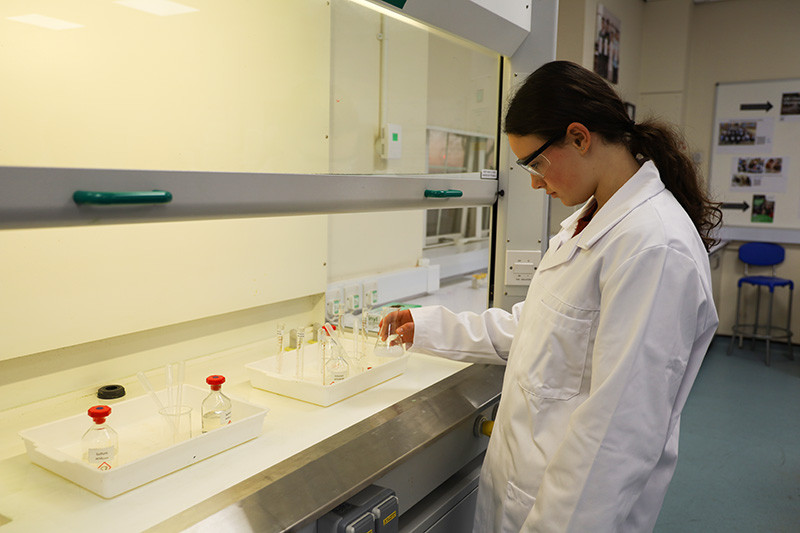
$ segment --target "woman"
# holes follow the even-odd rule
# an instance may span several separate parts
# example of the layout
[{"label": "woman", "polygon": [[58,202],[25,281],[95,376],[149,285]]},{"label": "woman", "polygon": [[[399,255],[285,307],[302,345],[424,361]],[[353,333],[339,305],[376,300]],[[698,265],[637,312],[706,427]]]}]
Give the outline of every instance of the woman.
[{"label": "woman", "polygon": [[505,118],[505,131],[518,164],[531,174],[531,185],[570,206],[584,206],[562,223],[562,231],[553,237],[532,281],[526,300],[507,312],[498,309],[457,315],[441,307],[428,307],[389,315],[405,341],[419,351],[465,361],[507,363],[501,399],[480,480],[475,532],[555,531],[596,532],[652,531],[676,464],[680,413],[718,323],[712,298],[707,249],[714,242],[709,234],[720,221],[720,211],[702,192],[694,165],[683,152],[680,138],[667,127],[652,122],[633,124],[621,99],[600,76],[569,62],[552,62],[535,71],[513,97]]}]

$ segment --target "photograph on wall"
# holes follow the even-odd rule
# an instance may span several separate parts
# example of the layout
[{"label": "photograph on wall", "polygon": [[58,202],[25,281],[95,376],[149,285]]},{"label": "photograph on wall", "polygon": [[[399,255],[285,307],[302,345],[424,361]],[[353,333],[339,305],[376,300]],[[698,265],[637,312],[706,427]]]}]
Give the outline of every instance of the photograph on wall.
[{"label": "photograph on wall", "polygon": [[751,217],[751,222],[766,223],[771,223],[774,221],[775,205],[775,199],[773,196],[759,195],[753,195]]},{"label": "photograph on wall", "polygon": [[781,101],[781,121],[800,121],[800,92],[796,92],[792,93],[783,93]]},{"label": "photograph on wall", "polygon": [[769,118],[761,119],[738,119],[719,121],[716,138],[717,153],[744,153],[748,152],[767,153],[772,151],[774,124],[774,119]]},{"label": "photograph on wall", "polygon": [[618,83],[619,73],[620,31],[621,26],[620,19],[607,10],[602,4],[598,4],[597,12],[596,33],[594,51],[594,72],[613,83]]},{"label": "photograph on wall", "polygon": [[769,192],[782,193],[787,191],[787,174],[785,170],[788,161],[786,157],[738,157],[732,159],[732,176],[729,189],[741,191],[747,189],[756,192]]}]

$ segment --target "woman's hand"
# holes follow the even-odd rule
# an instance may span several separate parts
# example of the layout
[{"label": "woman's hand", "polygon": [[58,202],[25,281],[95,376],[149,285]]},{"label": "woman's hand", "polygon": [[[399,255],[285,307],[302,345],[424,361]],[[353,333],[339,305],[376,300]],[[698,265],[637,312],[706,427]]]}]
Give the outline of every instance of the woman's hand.
[{"label": "woman's hand", "polygon": [[[413,344],[414,336],[414,322],[410,311],[406,309],[402,310],[394,311],[385,316],[380,323],[380,331],[379,333],[381,340],[385,340],[391,334],[396,333],[404,344],[408,345]],[[392,344],[397,344],[397,341],[392,341]]]}]

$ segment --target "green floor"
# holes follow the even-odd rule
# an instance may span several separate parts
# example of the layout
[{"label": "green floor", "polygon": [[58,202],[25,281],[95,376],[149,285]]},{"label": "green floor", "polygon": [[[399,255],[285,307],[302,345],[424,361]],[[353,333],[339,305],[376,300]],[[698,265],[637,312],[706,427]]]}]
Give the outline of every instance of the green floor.
[{"label": "green floor", "polygon": [[683,412],[678,466],[655,529],[657,533],[773,532],[800,533],[800,346],[794,346],[796,361],[787,360],[785,345],[773,345],[771,367],[764,366],[765,347],[761,342],[752,352],[748,341],[742,349],[735,348],[730,356],[726,355],[730,337],[718,337],[712,344]]}]

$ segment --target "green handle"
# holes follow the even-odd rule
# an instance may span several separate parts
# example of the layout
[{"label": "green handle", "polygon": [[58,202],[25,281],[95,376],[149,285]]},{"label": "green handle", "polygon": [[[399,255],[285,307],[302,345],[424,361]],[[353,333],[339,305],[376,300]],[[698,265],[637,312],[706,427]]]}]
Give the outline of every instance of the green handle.
[{"label": "green handle", "polygon": [[79,190],[74,192],[73,199],[76,204],[112,205],[129,204],[146,204],[169,203],[173,198],[171,192],[158,190],[148,191],[116,192],[84,191]]},{"label": "green handle", "polygon": [[426,189],[424,196],[427,198],[441,198],[462,197],[464,193],[460,190],[448,189],[450,190],[434,190]]}]

